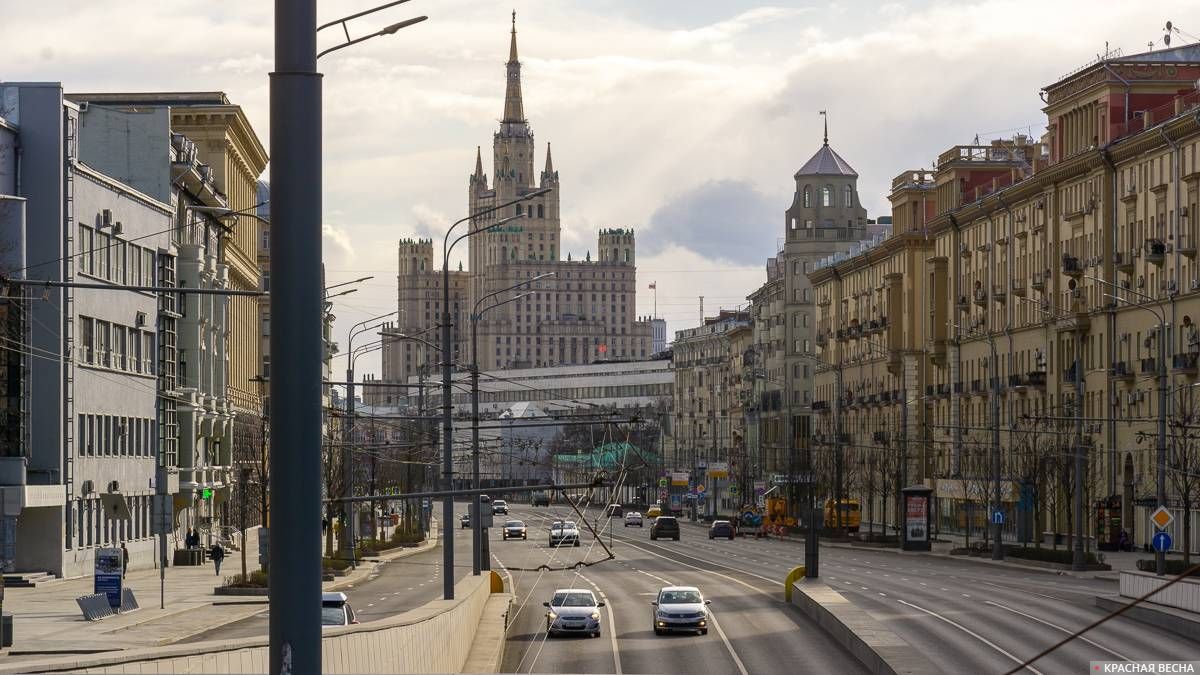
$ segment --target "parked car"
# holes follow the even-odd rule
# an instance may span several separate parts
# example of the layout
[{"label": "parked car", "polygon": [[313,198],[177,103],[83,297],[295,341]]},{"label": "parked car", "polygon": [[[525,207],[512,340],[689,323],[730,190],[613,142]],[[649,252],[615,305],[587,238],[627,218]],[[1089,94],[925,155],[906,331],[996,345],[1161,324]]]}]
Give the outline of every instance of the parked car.
[{"label": "parked car", "polygon": [[471,522],[469,513],[460,516],[460,528],[465,529],[471,527]]},{"label": "parked car", "polygon": [[657,518],[662,515],[662,508],[656,504],[649,507],[646,512],[646,516],[650,518]]},{"label": "parked car", "polygon": [[727,538],[730,540],[734,540],[736,534],[733,526],[731,522],[726,520],[714,520],[709,528],[708,539],[714,539],[718,537]]},{"label": "parked car", "polygon": [[550,497],[548,492],[544,491],[534,491],[531,496],[531,506],[550,506]]},{"label": "parked car", "polygon": [[523,540],[527,539],[527,529],[524,523],[519,520],[508,520],[504,525],[502,532],[502,540],[506,540],[509,538],[519,538]]},{"label": "parked car", "polygon": [[656,635],[672,632],[697,632],[702,635],[707,634],[708,606],[711,602],[704,599],[698,588],[689,586],[668,586],[660,589],[656,600],[650,603],[654,607],[653,618],[653,627]]},{"label": "parked car", "polygon": [[680,539],[680,529],[678,521],[674,516],[661,516],[653,522],[650,534],[650,539],[655,540],[662,538],[668,538],[677,541]]},{"label": "parked car", "polygon": [[548,637],[553,637],[559,634],[568,633],[588,634],[592,637],[601,637],[601,616],[598,610],[606,605],[603,601],[598,601],[592,591],[585,589],[569,588],[556,590],[551,600],[542,604],[549,609],[546,615],[546,628]]},{"label": "parked car", "polygon": [[555,521],[551,526],[549,534],[549,538],[548,542],[551,547],[570,544],[576,547],[580,546],[579,535],[579,531],[575,522],[571,521]]},{"label": "parked car", "polygon": [[493,514],[501,514],[508,515],[509,511],[506,501],[501,499],[492,500],[492,510]]},{"label": "parked car", "polygon": [[634,526],[643,527],[643,517],[641,513],[637,512],[630,512],[625,515],[624,522],[625,527]]},{"label": "parked car", "polygon": [[359,623],[346,595],[341,592],[323,592],[321,600],[321,618],[322,626],[343,626]]}]

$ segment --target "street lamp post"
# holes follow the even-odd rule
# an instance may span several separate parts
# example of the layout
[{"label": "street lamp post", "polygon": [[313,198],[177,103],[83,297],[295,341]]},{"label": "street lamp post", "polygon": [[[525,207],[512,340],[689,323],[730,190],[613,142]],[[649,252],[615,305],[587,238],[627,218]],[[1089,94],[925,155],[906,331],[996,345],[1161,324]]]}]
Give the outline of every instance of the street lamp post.
[{"label": "street lamp post", "polygon": [[[551,272],[536,276],[503,289],[484,295],[475,302],[470,316],[471,324],[471,395],[472,417],[472,440],[473,486],[476,490],[480,489],[479,444],[479,371],[477,344],[477,331],[478,321],[485,312],[526,297],[532,293],[523,293],[484,308],[480,311],[480,305],[487,300],[502,294],[530,284],[537,281],[557,274]],[[483,552],[484,541],[482,523],[480,494],[475,494],[473,500],[476,515],[472,522],[473,538],[473,575],[477,576],[485,569],[490,569],[490,562]]]},{"label": "street lamp post", "polygon": [[[1158,428],[1156,448],[1156,501],[1159,508],[1167,507],[1166,490],[1166,467],[1167,459],[1166,441],[1167,435],[1168,381],[1166,358],[1167,354],[1167,324],[1165,312],[1161,312],[1161,308],[1153,308],[1141,302],[1132,302],[1127,298],[1122,298],[1106,292],[1105,296],[1152,313],[1159,322],[1157,335],[1158,351],[1157,375],[1159,392],[1158,418],[1157,423]],[[1129,288],[1121,288],[1112,282],[1090,275],[1086,278],[1139,297],[1144,301],[1156,301],[1153,297]],[[1155,551],[1156,575],[1165,576],[1165,551]]]},{"label": "street lamp post", "polygon": [[[450,291],[449,268],[449,255],[454,245],[467,237],[493,230],[524,215],[519,215],[503,218],[485,227],[468,228],[467,232],[450,241],[450,236],[456,227],[465,222],[472,221],[472,226],[477,218],[499,211],[511,205],[523,202],[550,192],[553,188],[543,188],[531,192],[521,197],[477,212],[455,222],[447,229],[443,242],[443,270],[442,281],[443,289],[441,330],[443,421],[443,488],[448,491],[452,489],[453,465],[452,385]],[[447,495],[443,500],[443,595],[446,600],[454,600],[454,586],[453,513],[453,496]]]}]

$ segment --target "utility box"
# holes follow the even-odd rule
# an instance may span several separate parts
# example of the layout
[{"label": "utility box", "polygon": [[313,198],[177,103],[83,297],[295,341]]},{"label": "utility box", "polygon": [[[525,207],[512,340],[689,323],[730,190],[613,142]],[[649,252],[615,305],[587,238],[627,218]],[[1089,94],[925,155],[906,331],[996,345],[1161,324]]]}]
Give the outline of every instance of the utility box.
[{"label": "utility box", "polygon": [[903,551],[931,551],[931,534],[932,516],[930,508],[932,489],[923,485],[917,485],[903,488],[902,492],[905,518],[904,522],[904,530]]}]

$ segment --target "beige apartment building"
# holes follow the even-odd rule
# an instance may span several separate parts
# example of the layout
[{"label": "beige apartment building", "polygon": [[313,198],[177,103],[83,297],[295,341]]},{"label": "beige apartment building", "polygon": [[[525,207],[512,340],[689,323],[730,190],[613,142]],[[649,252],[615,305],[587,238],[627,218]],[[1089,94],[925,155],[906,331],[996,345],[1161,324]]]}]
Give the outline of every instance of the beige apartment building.
[{"label": "beige apartment building", "polygon": [[[1200,310],[1200,270],[1196,265],[1196,205],[1200,191],[1198,160],[1200,49],[1189,46],[1128,56],[1109,54],[1044,88],[1046,135],[953,147],[940,155],[935,169],[906,171],[892,182],[893,237],[855,257],[827,260],[811,275],[818,308],[817,353],[828,364],[817,377],[814,409],[820,409],[821,446],[836,459],[839,428],[847,493],[864,496],[869,463],[900,463],[901,447],[908,460],[901,473],[909,484],[924,482],[934,488],[941,530],[983,526],[983,509],[964,506],[989,502],[993,435],[999,428],[1006,532],[1022,540],[1069,531],[1075,451],[1085,453],[1085,528],[1094,541],[1111,542],[1124,528],[1138,546],[1149,540],[1147,515],[1155,499],[1159,365],[1166,367],[1170,391],[1166,414],[1176,432],[1168,432],[1167,492],[1175,507],[1195,506],[1200,459],[1187,430],[1200,410],[1194,392],[1200,343],[1194,324]],[[1095,516],[1098,501],[1114,510],[1100,527]],[[1182,519],[1176,519],[1175,546],[1183,546]],[[1076,354],[1081,354],[1082,373],[1075,373]]]}]

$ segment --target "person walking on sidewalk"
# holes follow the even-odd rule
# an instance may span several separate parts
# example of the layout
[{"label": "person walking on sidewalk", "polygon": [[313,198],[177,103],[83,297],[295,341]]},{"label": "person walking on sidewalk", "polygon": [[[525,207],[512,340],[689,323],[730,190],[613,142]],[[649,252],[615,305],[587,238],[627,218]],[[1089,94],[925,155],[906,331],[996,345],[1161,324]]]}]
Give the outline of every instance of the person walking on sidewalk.
[{"label": "person walking on sidewalk", "polygon": [[225,556],[225,552],[219,543],[214,543],[210,550],[210,556],[214,563],[215,568],[215,572],[219,577],[221,562]]},{"label": "person walking on sidewalk", "polygon": [[124,542],[122,542],[121,546],[123,562],[122,569],[122,578],[124,578],[128,570],[129,560],[129,555],[128,551]]}]

